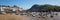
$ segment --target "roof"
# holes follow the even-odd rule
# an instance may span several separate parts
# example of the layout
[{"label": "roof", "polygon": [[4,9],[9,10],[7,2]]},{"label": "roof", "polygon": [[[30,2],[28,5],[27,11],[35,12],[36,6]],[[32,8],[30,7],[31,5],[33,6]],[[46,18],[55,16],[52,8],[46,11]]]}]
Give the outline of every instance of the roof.
[{"label": "roof", "polygon": [[11,6],[4,5],[0,5],[0,7],[9,7]]}]

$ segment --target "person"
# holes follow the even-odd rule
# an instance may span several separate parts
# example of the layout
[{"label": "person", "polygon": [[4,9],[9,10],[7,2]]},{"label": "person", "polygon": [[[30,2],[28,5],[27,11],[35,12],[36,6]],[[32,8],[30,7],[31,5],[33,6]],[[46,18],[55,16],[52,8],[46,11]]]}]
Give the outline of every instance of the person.
[{"label": "person", "polygon": [[53,18],[53,15],[49,16],[52,18]]}]

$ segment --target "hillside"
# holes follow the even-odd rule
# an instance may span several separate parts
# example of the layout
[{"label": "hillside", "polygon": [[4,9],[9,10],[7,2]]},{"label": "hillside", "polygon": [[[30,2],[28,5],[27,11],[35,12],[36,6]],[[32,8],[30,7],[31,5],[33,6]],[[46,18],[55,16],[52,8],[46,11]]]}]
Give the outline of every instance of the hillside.
[{"label": "hillside", "polygon": [[60,6],[54,5],[47,4],[41,5],[36,4],[32,6],[28,11],[32,11],[35,12],[33,11],[38,12],[44,11],[42,12],[53,11],[60,11]]}]

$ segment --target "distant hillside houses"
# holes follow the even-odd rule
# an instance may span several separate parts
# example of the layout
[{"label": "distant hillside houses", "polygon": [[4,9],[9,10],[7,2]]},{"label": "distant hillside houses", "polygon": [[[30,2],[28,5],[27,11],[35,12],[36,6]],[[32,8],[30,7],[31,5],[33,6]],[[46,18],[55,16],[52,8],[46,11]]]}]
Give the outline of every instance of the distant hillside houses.
[{"label": "distant hillside houses", "polygon": [[19,6],[13,5],[15,6],[4,5],[0,5],[0,11],[7,11],[5,10],[9,11],[8,10],[12,11],[16,11],[17,10],[22,11],[24,9],[17,7]]}]

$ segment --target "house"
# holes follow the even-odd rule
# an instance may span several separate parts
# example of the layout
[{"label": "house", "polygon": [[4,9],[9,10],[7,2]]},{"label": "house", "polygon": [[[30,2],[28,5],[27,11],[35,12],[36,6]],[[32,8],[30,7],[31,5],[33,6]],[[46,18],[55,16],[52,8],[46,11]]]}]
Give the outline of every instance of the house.
[{"label": "house", "polygon": [[4,10],[6,7],[6,5],[0,5],[0,10],[3,11],[4,11]]},{"label": "house", "polygon": [[12,8],[14,9],[12,9],[13,11],[20,10],[18,11],[23,11],[23,9],[18,7],[18,6],[14,5]]},{"label": "house", "polygon": [[22,11],[23,9],[18,7],[14,5],[15,6],[10,6],[4,5],[0,5],[0,11],[3,12],[7,12],[12,11],[13,12],[17,10]]}]

